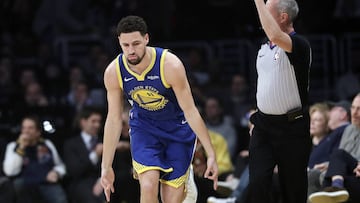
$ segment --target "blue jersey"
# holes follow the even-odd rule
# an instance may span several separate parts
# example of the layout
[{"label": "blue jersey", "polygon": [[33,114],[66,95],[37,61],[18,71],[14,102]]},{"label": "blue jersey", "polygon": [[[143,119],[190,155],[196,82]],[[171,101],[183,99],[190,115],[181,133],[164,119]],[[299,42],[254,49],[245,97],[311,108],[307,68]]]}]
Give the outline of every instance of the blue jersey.
[{"label": "blue jersey", "polygon": [[179,105],[174,92],[170,85],[165,81],[164,72],[164,62],[165,56],[168,50],[160,48],[151,48],[152,52],[152,58],[149,66],[141,74],[137,74],[129,68],[127,61],[124,55],[120,54],[116,61],[117,68],[116,69],[120,86],[124,92],[132,107],[129,120],[130,128],[130,136],[131,152],[133,160],[133,167],[136,173],[139,174],[149,170],[160,170],[161,174],[160,181],[174,187],[178,187],[185,183],[188,176],[189,167],[191,163],[194,151],[196,140],[196,136],[184,118],[184,114]]},{"label": "blue jersey", "polygon": [[131,70],[127,65],[125,56],[122,54],[119,55],[117,60],[117,72],[120,85],[133,108],[131,112],[137,113],[144,117],[150,118],[154,120],[169,120],[183,117],[183,113],[178,103],[174,92],[170,86],[165,80],[164,75],[164,60],[167,50],[160,48],[152,48],[152,59],[150,65],[140,75]]}]

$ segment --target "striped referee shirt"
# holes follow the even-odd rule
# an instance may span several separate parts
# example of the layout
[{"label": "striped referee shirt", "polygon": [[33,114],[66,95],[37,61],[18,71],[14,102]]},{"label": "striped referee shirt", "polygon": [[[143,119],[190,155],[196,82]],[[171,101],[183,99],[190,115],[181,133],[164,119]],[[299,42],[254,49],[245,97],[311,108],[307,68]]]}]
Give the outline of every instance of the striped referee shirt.
[{"label": "striped referee shirt", "polygon": [[258,76],[257,87],[257,92],[256,96],[258,109],[264,113],[274,115],[279,115],[284,114],[293,109],[307,105],[309,86],[309,73],[311,62],[311,50],[309,42],[299,34],[293,33],[290,36],[292,40],[292,52],[290,53],[286,52],[276,45],[272,45],[268,42],[262,45],[257,56],[257,64],[256,62]]}]

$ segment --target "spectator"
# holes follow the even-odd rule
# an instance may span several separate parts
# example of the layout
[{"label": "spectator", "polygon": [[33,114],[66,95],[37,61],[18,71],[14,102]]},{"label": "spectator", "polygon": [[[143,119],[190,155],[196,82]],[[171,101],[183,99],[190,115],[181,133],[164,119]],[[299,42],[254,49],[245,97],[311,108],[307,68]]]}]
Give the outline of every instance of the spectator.
[{"label": "spectator", "polygon": [[345,18],[343,19],[352,18],[359,18],[360,16],[360,2],[356,0],[337,0],[336,2],[336,6],[334,12],[334,16],[338,18]]},{"label": "spectator", "polygon": [[194,48],[189,51],[189,53],[187,57],[187,64],[186,64],[189,69],[188,71],[190,75],[196,79],[200,86],[203,86],[209,83],[211,77],[208,72],[212,70],[209,68],[209,64],[207,64],[206,59],[204,55],[200,49],[198,49]]},{"label": "spectator", "polygon": [[[85,29],[87,29],[87,18],[91,16],[86,15],[89,10],[90,0],[74,1],[61,1],[43,0],[37,10],[34,18],[32,31],[40,38],[48,40],[54,40],[55,37],[60,36],[64,34],[71,34],[84,33]],[[56,9],[52,9],[55,5]]]},{"label": "spectator", "polygon": [[71,92],[76,85],[76,84],[87,80],[87,76],[84,72],[81,66],[75,64],[73,65],[72,65],[69,71],[68,78],[68,86],[70,90]]},{"label": "spectator", "polygon": [[84,81],[80,81],[76,83],[75,83],[73,88],[72,89],[69,93],[67,97],[67,104],[70,106],[71,110],[73,113],[75,115],[83,109],[84,107],[93,105],[92,104],[92,101],[89,96],[89,89],[88,84]]},{"label": "spectator", "polygon": [[189,76],[188,74],[188,79],[190,87],[191,87],[191,91],[193,95],[195,104],[201,113],[202,109],[203,110],[205,102],[206,102],[207,96],[204,90],[203,86],[199,85],[199,83],[195,77],[190,74]]},{"label": "spectator", "polygon": [[312,193],[309,197],[310,202],[314,203],[329,202],[344,202],[348,200],[350,191],[350,196],[359,197],[358,193],[360,186],[360,181],[358,180],[352,181],[354,177],[358,177],[360,175],[359,171],[360,155],[360,139],[359,141],[360,133],[360,93],[358,93],[353,100],[351,108],[351,125],[347,126],[343,134],[340,142],[339,149],[333,152],[330,158],[329,164],[324,181],[324,190],[321,192]]},{"label": "spectator", "polygon": [[[193,160],[193,166],[195,182],[198,188],[199,195],[197,202],[200,203],[206,202],[207,198],[211,196],[217,195],[215,190],[213,189],[213,185],[211,181],[203,177],[206,170],[207,164],[207,156],[203,147],[201,143],[197,139],[197,143]],[[231,161],[230,154],[227,146],[227,142],[221,134],[214,132],[216,131],[209,130],[209,134],[211,142],[214,147],[215,152],[217,159],[219,178],[219,180],[224,180],[229,174],[233,172],[234,167]]]},{"label": "spectator", "polygon": [[212,97],[208,97],[205,104],[204,117],[205,123],[208,129],[218,133],[224,137],[227,143],[227,144],[232,161],[234,157],[237,150],[237,137],[236,130],[233,124],[233,122],[230,116],[226,115],[224,115],[223,106],[218,98]]},{"label": "spectator", "polygon": [[[248,186],[249,184],[249,169],[248,162],[249,150],[242,150],[240,154],[234,173],[227,176],[226,181],[218,181],[218,188],[217,192],[226,194],[230,194],[230,196],[226,198],[217,198],[212,196],[207,199],[207,203],[245,203],[249,202]],[[281,202],[281,194],[278,177],[278,170],[277,165],[274,169],[273,182],[272,188],[273,198],[273,202]],[[251,136],[254,125],[250,122],[249,117],[257,111],[254,109],[250,109],[247,115],[248,121],[248,125],[249,135]]]},{"label": "spectator", "polygon": [[46,84],[43,89],[45,94],[49,100],[49,104],[52,105],[60,105],[64,103],[62,99],[66,93],[67,89],[67,86],[62,82],[66,80],[65,79],[62,71],[60,66],[55,62],[50,62],[44,67],[43,84]]},{"label": "spectator", "polygon": [[224,103],[226,104],[225,109],[228,114],[232,115],[235,121],[235,125],[242,127],[247,128],[248,122],[246,118],[246,114],[247,114],[249,109],[253,106],[254,102],[252,95],[250,95],[249,89],[246,78],[241,74],[236,74],[232,76],[232,79],[230,89],[226,98],[228,98],[228,100]]},{"label": "spectator", "polygon": [[328,124],[329,116],[329,108],[326,103],[316,103],[311,106],[309,110],[310,120],[310,134],[312,138],[312,140],[313,146],[317,146],[325,137],[329,132]]},{"label": "spectator", "polygon": [[13,182],[17,198],[17,203],[29,203],[42,201],[54,203],[66,203],[67,199],[66,195],[60,183],[61,179],[66,173],[66,169],[55,147],[51,141],[41,137],[41,127],[39,119],[37,116],[27,116],[22,119],[21,133],[16,141],[11,142],[7,145],[6,150],[3,168],[6,175],[13,178]]},{"label": "spectator", "polygon": [[[324,137],[324,138],[319,141],[313,140],[313,147],[309,160],[309,169],[315,168],[321,170],[321,171],[326,170],[327,160],[328,162],[329,157],[333,150],[338,148],[341,139],[342,133],[347,125],[349,124],[350,116],[350,108],[351,104],[346,101],[339,101],[341,102],[331,104],[331,108],[329,114],[328,119],[324,128],[331,130]],[[310,131],[314,131],[314,129],[310,129]],[[311,108],[310,113],[311,115]],[[326,108],[328,107],[323,107]]]},{"label": "spectator", "polygon": [[237,151],[247,150],[249,141],[249,137],[247,132],[248,130],[248,119],[245,117],[251,107],[255,105],[254,99],[254,95],[251,94],[247,79],[244,75],[240,74],[236,74],[232,76],[231,85],[228,90],[225,94],[223,98],[226,98],[224,107],[225,109],[225,113],[233,117],[235,127],[238,133],[238,142]]},{"label": "spectator", "polygon": [[38,76],[35,70],[31,68],[24,68],[20,73],[19,80],[21,87],[19,87],[23,89],[25,88],[30,84],[38,81]]},{"label": "spectator", "polygon": [[15,202],[15,191],[14,191],[12,183],[10,179],[4,175],[2,168],[3,164],[5,150],[7,142],[1,136],[0,139],[0,160],[1,164],[0,177],[0,202],[13,203]]},{"label": "spectator", "polygon": [[[244,150],[239,153],[239,155],[234,173],[231,174],[226,177],[226,181],[218,181],[218,191],[216,192],[221,192],[226,194],[230,194],[230,196],[226,198],[217,198],[212,196],[207,199],[207,203],[234,203],[236,202],[243,203],[247,201],[248,195],[249,173],[248,160],[249,152],[248,150]],[[253,128],[253,124],[249,121],[250,116],[255,112],[255,109],[250,109],[247,114],[248,133],[251,137],[251,132]]]},{"label": "spectator", "polygon": [[[39,82],[37,73],[34,68],[25,67],[25,68],[21,70],[18,74],[20,74],[16,77],[18,77],[18,82],[14,84],[18,85],[15,87],[17,88],[14,97],[15,95],[15,100],[19,100],[16,102],[22,101],[24,100],[25,90],[26,92],[26,87],[32,83]],[[20,104],[18,105],[22,105],[24,104]]]},{"label": "spectator", "polygon": [[25,104],[26,107],[45,107],[49,105],[49,104],[48,100],[46,96],[43,92],[42,86],[37,82],[32,82],[25,87],[25,92],[24,96]]},{"label": "spectator", "polygon": [[12,78],[12,72],[13,66],[12,62],[10,58],[2,57],[4,58],[0,58],[0,103],[1,105],[10,103],[14,93],[14,86]]},{"label": "spectator", "polygon": [[98,110],[87,107],[78,113],[78,124],[81,131],[78,135],[65,141],[64,148],[64,160],[68,170],[68,175],[69,179],[67,189],[71,201],[82,203],[103,203],[105,199],[99,177],[100,177],[100,163],[103,146],[99,141],[98,137],[102,124],[102,113]]},{"label": "spectator", "polygon": [[332,132],[329,134],[316,145],[314,145],[312,151],[310,155],[308,166],[308,195],[309,195],[320,190],[323,177],[328,167],[330,155],[338,148],[344,129],[349,125],[350,115],[350,108],[351,104],[346,101],[338,101],[340,102],[330,104],[331,109],[329,114],[328,127]]}]

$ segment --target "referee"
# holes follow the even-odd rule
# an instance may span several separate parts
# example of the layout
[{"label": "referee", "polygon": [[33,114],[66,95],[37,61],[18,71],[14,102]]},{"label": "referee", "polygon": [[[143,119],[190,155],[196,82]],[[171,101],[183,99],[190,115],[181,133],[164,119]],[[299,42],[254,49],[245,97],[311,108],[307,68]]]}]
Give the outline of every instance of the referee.
[{"label": "referee", "polygon": [[266,43],[262,45],[258,52],[256,65],[258,75],[256,99],[258,111],[252,115],[251,120],[254,125],[250,142],[250,160],[249,164],[250,174],[250,203],[271,203],[272,179],[274,168],[277,165],[283,203],[305,203],[307,196],[307,167],[311,145],[309,130],[308,97],[309,81],[309,72],[311,61],[311,49],[308,41],[294,30],[293,23],[298,13],[298,6],[295,0],[267,0],[266,4],[261,0],[254,0],[262,27],[268,39]]}]

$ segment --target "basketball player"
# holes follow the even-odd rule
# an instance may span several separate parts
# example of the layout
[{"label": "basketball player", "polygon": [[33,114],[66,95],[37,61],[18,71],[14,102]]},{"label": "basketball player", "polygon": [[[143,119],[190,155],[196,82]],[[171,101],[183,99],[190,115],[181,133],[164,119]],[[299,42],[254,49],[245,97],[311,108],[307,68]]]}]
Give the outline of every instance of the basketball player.
[{"label": "basketball player", "polygon": [[104,130],[104,147],[102,165],[102,175],[101,180],[107,200],[110,201],[110,194],[113,190],[114,174],[112,165],[116,144],[119,138],[122,127],[121,115],[123,110],[123,93],[132,106],[129,116],[131,150],[133,161],[133,167],[139,180],[141,193],[140,202],[145,203],[158,203],[158,187],[160,183],[160,192],[162,201],[176,203],[183,202],[185,195],[185,187],[189,174],[197,136],[205,148],[208,157],[207,164],[207,169],[204,176],[212,180],[214,189],[217,187],[218,169],[214,150],[209,138],[208,132],[193,100],[183,64],[177,56],[165,49],[148,46],[149,40],[146,22],[139,16],[127,16],[118,22],[117,31],[118,39],[123,52],[108,65],[104,75],[104,81],[107,92],[108,112]]}]

